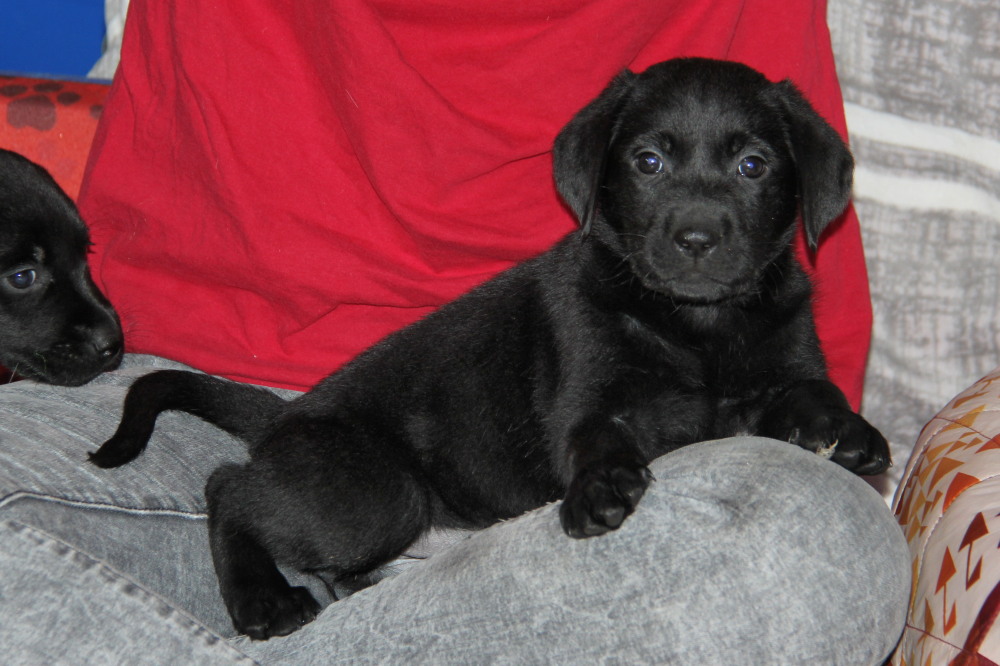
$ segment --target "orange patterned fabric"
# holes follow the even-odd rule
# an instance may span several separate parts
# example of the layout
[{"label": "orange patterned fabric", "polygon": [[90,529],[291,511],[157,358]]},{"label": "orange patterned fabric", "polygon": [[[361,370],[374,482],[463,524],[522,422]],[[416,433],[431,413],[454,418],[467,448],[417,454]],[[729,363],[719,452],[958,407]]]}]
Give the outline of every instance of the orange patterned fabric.
[{"label": "orange patterned fabric", "polygon": [[894,510],[905,531],[913,560],[914,583],[906,630],[892,663],[905,666],[984,665],[1000,663],[1000,546],[1000,367],[952,400],[938,415],[925,426],[908,464],[894,502]]},{"label": "orange patterned fabric", "polygon": [[67,193],[75,200],[79,191],[90,146],[109,86],[101,83],[76,81],[50,80],[0,75],[0,148],[16,151],[44,166]]}]

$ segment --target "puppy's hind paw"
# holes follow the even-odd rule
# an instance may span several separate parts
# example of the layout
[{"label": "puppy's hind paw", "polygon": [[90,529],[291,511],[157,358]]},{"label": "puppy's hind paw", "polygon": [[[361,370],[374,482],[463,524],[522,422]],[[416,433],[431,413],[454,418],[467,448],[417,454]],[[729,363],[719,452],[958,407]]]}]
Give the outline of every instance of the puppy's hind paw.
[{"label": "puppy's hind paw", "polygon": [[288,587],[284,589],[248,590],[230,606],[230,613],[236,630],[254,640],[268,640],[269,638],[288,635],[315,619],[321,609],[320,605],[305,587]]}]

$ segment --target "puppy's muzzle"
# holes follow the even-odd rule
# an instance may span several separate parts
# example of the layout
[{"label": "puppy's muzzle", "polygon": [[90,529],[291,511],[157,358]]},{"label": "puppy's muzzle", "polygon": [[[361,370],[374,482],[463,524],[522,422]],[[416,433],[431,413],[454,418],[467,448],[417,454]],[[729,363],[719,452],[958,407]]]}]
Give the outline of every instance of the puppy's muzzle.
[{"label": "puppy's muzzle", "polygon": [[645,287],[672,297],[695,302],[709,302],[730,296],[744,278],[742,274],[745,267],[737,252],[732,251],[736,230],[736,220],[726,207],[711,201],[681,202],[664,211],[630,257],[634,272]]},{"label": "puppy's muzzle", "polygon": [[726,208],[712,201],[694,201],[671,208],[664,216],[662,223],[662,231],[667,246],[685,263],[691,261],[697,265],[702,260],[709,260],[725,242],[733,226],[731,214]]}]

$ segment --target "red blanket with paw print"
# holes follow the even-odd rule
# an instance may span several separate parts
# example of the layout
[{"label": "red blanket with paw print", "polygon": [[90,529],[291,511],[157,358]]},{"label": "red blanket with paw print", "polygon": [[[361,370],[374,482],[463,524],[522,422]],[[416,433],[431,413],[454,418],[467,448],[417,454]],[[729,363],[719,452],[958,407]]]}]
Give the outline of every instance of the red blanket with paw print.
[{"label": "red blanket with paw print", "polygon": [[[130,351],[165,355],[213,373],[255,383],[305,389],[371,344],[525,257],[541,252],[575,225],[552,185],[550,148],[557,131],[623,67],[641,70],[654,62],[683,55],[741,60],[775,79],[792,78],[834,127],[844,131],[842,105],[821,1],[717,0],[340,0],[321,2],[256,0],[133,0],[119,68],[102,117],[81,193],[81,209],[94,230],[94,273],[124,319]],[[825,236],[816,257],[800,253],[816,279],[818,328],[834,379],[857,406],[869,339],[870,305],[857,219],[851,210]]]}]

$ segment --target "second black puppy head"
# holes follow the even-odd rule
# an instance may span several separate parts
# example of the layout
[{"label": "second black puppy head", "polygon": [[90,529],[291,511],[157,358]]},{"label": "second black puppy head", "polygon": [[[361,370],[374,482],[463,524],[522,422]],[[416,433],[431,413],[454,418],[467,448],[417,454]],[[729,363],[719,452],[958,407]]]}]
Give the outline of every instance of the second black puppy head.
[{"label": "second black puppy head", "polygon": [[[626,71],[619,75],[558,134],[554,150],[554,174],[558,190],[587,233],[596,225],[608,225],[628,234],[647,234],[651,222],[623,218],[667,213],[673,198],[702,199],[729,211],[722,215],[754,216],[771,221],[775,246],[787,244],[796,214],[800,214],[809,244],[815,248],[825,227],[843,211],[849,199],[853,169],[851,154],[836,132],[823,120],[790,82],[772,83],[754,69],[737,63],[693,58],[665,61],[639,74]],[[714,235],[728,230],[695,222],[691,228],[671,229],[677,243],[696,252],[714,242]],[[696,205],[694,217],[716,214]],[[752,211],[755,198],[770,211]],[[754,183],[741,191],[736,183]]]},{"label": "second black puppy head", "polygon": [[87,382],[101,372],[117,367],[123,355],[123,335],[117,314],[93,281],[88,268],[89,232],[75,205],[50,175],[40,166],[14,152],[0,149],[0,364],[22,376],[53,384],[78,385]]}]

